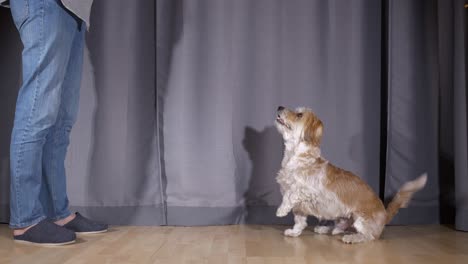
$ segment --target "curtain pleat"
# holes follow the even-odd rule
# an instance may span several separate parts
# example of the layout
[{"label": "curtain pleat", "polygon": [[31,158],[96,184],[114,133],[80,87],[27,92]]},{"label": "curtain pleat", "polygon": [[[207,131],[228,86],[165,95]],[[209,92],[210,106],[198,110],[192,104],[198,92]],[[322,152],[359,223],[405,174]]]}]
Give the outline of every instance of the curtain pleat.
[{"label": "curtain pleat", "polygon": [[[167,215],[168,225],[197,225],[251,223],[290,223],[291,219],[276,218],[275,212],[281,198],[275,178],[281,162],[283,147],[282,139],[274,127],[274,116],[278,105],[311,107],[324,122],[323,155],[332,162],[361,176],[377,191],[379,186],[380,122],[380,91],[381,1],[324,1],[296,0],[292,1],[272,0],[251,1],[247,0],[194,0],[180,2],[176,11],[162,10],[158,14],[173,14],[172,25],[170,36],[171,49],[164,47],[168,40],[158,39],[158,57],[171,57],[166,69],[158,69],[164,88],[163,132],[164,142],[164,163],[166,180]],[[171,1],[160,0],[160,6],[168,6]],[[161,38],[168,34],[161,32]]]}]

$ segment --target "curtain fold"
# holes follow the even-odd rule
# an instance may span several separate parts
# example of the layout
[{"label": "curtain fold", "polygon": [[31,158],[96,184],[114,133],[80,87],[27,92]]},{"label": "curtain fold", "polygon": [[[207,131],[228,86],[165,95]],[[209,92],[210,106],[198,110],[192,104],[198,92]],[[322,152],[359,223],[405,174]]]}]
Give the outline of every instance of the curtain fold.
[{"label": "curtain fold", "polygon": [[160,225],[165,223],[164,206],[158,157],[155,102],[156,96],[154,87],[155,83],[155,2],[150,0],[140,1],[105,0],[94,3],[92,11],[90,31],[87,35],[88,56],[85,62],[79,119],[72,133],[72,143],[69,150],[68,164],[69,178],[68,191],[73,208],[84,212],[91,217],[114,224]]},{"label": "curtain fold", "polygon": [[413,178],[424,172],[428,173],[429,178],[427,186],[414,197],[411,208],[401,210],[391,223],[398,224],[421,223],[434,223],[455,224],[456,229],[468,231],[468,190],[467,119],[466,52],[466,13],[464,0],[394,0],[389,2],[389,52],[388,91],[389,117],[387,168],[384,194],[388,197],[394,194],[403,181]]},{"label": "curtain fold", "polygon": [[443,1],[438,0],[439,36],[439,57],[440,95],[440,163],[442,167],[440,171],[441,187],[441,202],[443,206],[441,213],[443,223],[454,224],[457,230],[468,231],[468,153],[467,105],[468,101],[467,86],[467,19],[468,9],[463,8],[468,1],[460,0]]},{"label": "curtain fold", "polygon": [[[299,1],[197,0],[181,2],[176,12],[161,10],[159,14],[174,13],[175,29],[172,36],[171,60],[166,69],[158,69],[165,83],[163,121],[165,175],[167,179],[167,218],[170,225],[194,225],[252,223],[287,223],[292,219],[278,219],[274,214],[281,198],[275,178],[282,158],[282,140],[274,127],[275,108],[279,105],[312,107],[325,122],[323,154],[336,164],[360,174],[377,192],[379,187],[380,113],[374,109],[380,109],[380,37],[381,7],[379,1]],[[167,45],[162,31],[157,47]],[[170,1],[159,0],[159,7],[168,6]],[[158,57],[170,56],[159,52]],[[161,47],[160,52],[169,49]]]},{"label": "curtain fold", "polygon": [[[137,1],[111,0],[103,0],[94,2],[91,17],[91,27],[87,35],[87,46],[84,64],[79,115],[71,136],[71,141],[66,161],[68,193],[72,209],[79,211],[91,218],[113,224],[160,225],[165,223],[164,206],[158,158],[155,101],[155,2],[151,0]],[[10,22],[9,10],[2,11],[1,35],[1,99],[1,159],[0,203],[2,207],[0,221],[8,222],[9,179],[8,158],[9,141],[19,77],[21,70],[21,46],[16,30]]]},{"label": "curtain fold", "polygon": [[414,195],[410,208],[400,210],[392,221],[393,224],[412,223],[439,223],[439,189],[438,156],[438,92],[439,86],[437,52],[437,1],[415,0],[390,0],[388,8],[389,15],[388,26],[388,122],[387,141],[387,154],[385,182],[385,196],[387,200],[392,198],[400,187],[407,181],[414,179],[423,173],[428,173],[428,182],[424,189]]},{"label": "curtain fold", "polygon": [[454,179],[455,189],[455,228],[468,232],[468,139],[468,130],[467,126],[468,122],[468,106],[467,79],[468,73],[467,64],[468,60],[467,47],[468,36],[467,21],[468,9],[463,9],[462,6],[467,5],[468,1],[458,0],[453,0],[454,6],[452,15],[453,19],[454,31],[453,44],[453,66],[454,70],[453,74],[454,90],[454,129],[454,152],[455,158],[454,162],[455,181]]}]

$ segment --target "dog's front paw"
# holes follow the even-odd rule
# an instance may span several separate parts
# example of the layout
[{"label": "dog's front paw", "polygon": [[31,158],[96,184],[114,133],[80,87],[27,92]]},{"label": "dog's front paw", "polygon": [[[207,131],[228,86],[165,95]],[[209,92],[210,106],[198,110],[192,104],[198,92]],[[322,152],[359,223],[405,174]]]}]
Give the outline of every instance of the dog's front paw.
[{"label": "dog's front paw", "polygon": [[284,231],[284,235],[286,236],[293,237],[298,237],[301,233],[301,231],[299,231],[292,229],[288,229]]},{"label": "dog's front paw", "polygon": [[276,213],[277,218],[278,217],[283,217],[287,215],[289,211],[285,208],[283,207],[279,207]]}]

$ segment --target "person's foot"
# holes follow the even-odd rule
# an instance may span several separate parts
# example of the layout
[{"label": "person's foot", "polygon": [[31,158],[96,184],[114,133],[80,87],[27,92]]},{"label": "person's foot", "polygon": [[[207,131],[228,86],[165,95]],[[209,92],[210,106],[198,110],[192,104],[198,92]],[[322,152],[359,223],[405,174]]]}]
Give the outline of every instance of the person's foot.
[{"label": "person's foot", "polygon": [[58,220],[54,222],[56,224],[60,226],[63,226],[68,223],[74,219],[75,219],[76,215],[77,214],[70,214],[69,216],[63,219]]},{"label": "person's foot", "polygon": [[43,220],[37,224],[30,227],[26,228],[22,234],[14,233],[13,237],[15,242],[21,243],[42,245],[47,246],[55,246],[66,245],[74,243],[76,239],[76,234],[70,230],[55,224],[47,220]]},{"label": "person's foot", "polygon": [[106,232],[108,231],[108,225],[95,222],[84,217],[80,214],[76,213],[74,218],[62,226],[66,228],[73,231],[78,234],[94,234]]},{"label": "person's foot", "polygon": [[28,230],[34,226],[37,224],[35,224],[24,228],[14,229],[13,231],[13,235],[15,236],[22,235]]}]

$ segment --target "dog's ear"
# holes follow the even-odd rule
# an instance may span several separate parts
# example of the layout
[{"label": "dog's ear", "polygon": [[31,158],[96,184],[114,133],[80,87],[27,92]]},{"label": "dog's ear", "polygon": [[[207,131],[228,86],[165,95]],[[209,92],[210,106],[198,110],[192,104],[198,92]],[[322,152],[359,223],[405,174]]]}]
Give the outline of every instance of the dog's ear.
[{"label": "dog's ear", "polygon": [[303,138],[304,141],[309,143],[315,146],[319,146],[321,142],[323,131],[323,125],[320,119],[318,119],[315,115],[311,115],[304,123]]}]

